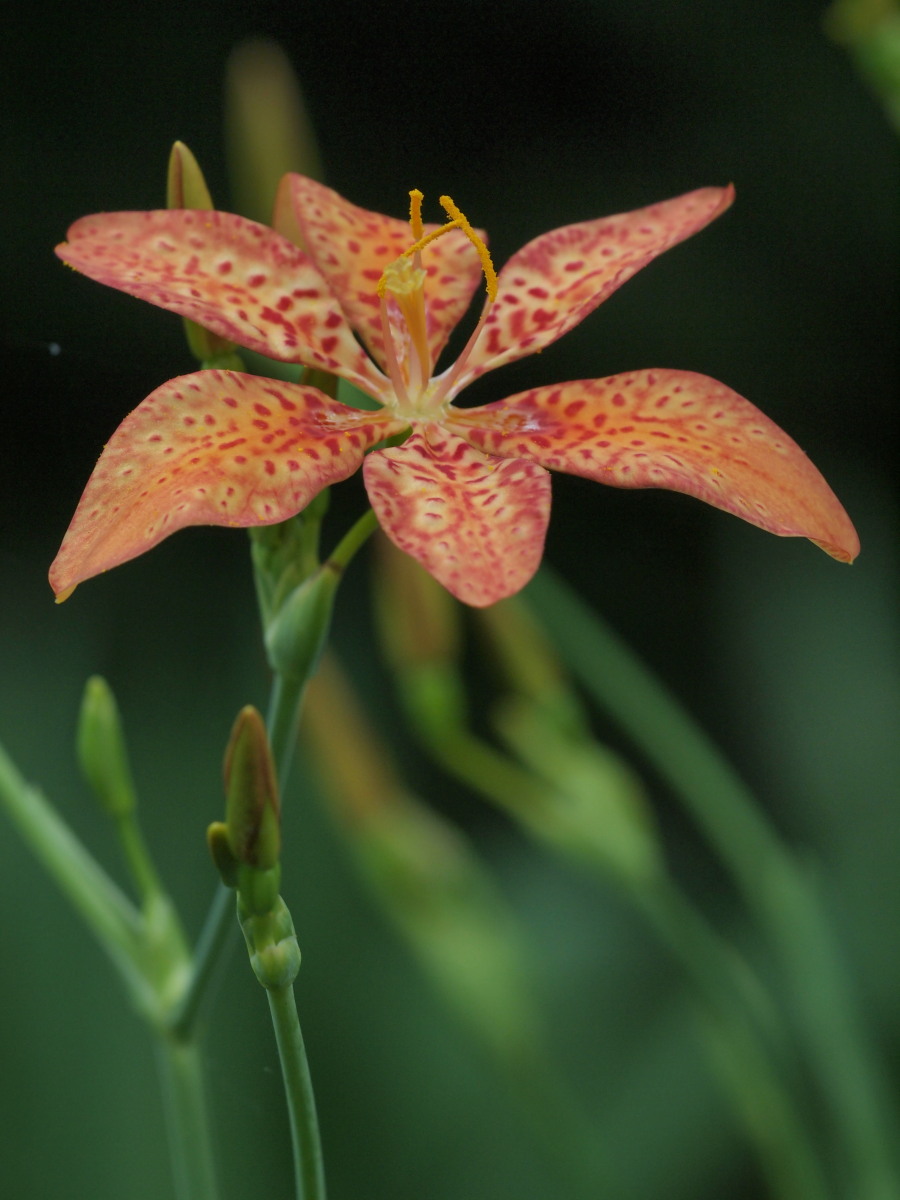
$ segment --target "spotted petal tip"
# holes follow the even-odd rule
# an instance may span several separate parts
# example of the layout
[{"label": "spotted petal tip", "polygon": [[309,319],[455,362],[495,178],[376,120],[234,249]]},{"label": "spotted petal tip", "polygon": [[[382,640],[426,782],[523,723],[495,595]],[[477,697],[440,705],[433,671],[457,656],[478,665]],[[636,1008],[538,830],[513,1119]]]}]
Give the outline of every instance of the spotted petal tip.
[{"label": "spotted petal tip", "polygon": [[50,573],[51,586],[61,601],[79,583],[145,552],[179,529],[202,524],[238,527],[272,524],[297,514],[320,490],[353,474],[370,446],[404,427],[383,413],[349,409],[316,390],[234,372],[208,370],[177,378],[159,387],[126,418],[111,438],[91,476]]},{"label": "spotted petal tip", "polygon": [[859,540],[849,517],[818,470],[795,442],[751,403],[715,380],[690,372],[658,369],[535,389],[477,409],[455,412],[450,422],[454,431],[488,454],[527,459],[550,468],[624,488],[659,487],[689,494],[777,535],[806,537],[839,561],[851,562],[859,550]]},{"label": "spotted petal tip", "polygon": [[215,211],[173,209],[144,212],[102,213],[80,219],[68,230],[68,241],[55,248],[59,258],[92,279],[179,314],[234,343],[282,361],[296,362],[341,375],[375,395],[383,382],[356,341],[343,314],[323,279],[305,254],[277,232],[233,214]]}]

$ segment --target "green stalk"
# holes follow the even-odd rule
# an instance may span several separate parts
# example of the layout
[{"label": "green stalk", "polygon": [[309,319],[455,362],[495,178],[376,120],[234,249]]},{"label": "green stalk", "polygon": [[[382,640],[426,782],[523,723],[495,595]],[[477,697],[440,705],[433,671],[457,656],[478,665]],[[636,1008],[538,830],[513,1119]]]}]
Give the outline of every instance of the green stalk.
[{"label": "green stalk", "polygon": [[848,1194],[855,1200],[897,1200],[900,1190],[894,1156],[893,1103],[868,1045],[846,983],[845,972],[812,877],[795,862],[748,789],[707,736],[663,686],[615,634],[562,583],[544,569],[526,591],[573,674],[618,723],[675,790],[733,876],[742,896],[778,952],[810,1063],[830,1107],[844,1161]]},{"label": "green stalk", "polygon": [[0,800],[23,839],[91,930],[125,982],[130,994],[141,1011],[152,1013],[156,1010],[155,997],[140,967],[142,951],[142,920],[137,909],[88,852],[38,790],[24,779],[4,751],[0,747]]},{"label": "green stalk", "polygon": [[197,1043],[163,1035],[157,1038],[157,1057],[177,1200],[216,1200],[219,1194],[216,1181],[214,1158],[209,1132],[202,1073]]},{"label": "green stalk", "polygon": [[169,1016],[168,1029],[171,1036],[187,1041],[193,1037],[204,999],[209,990],[211,982],[232,942],[235,902],[233,890],[220,883],[215,892],[194,953],[191,979],[180,1001]]},{"label": "green stalk", "polygon": [[267,990],[271,1014],[275,1032],[285,1089],[291,1133],[295,1173],[296,1200],[325,1200],[326,1194],[323,1159],[312,1084],[292,984]]}]

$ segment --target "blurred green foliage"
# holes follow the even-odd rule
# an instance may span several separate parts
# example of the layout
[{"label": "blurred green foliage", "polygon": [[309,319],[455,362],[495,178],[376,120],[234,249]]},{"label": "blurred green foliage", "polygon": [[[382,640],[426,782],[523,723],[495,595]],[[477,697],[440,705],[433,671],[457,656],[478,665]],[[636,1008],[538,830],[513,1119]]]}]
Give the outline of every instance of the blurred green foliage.
[{"label": "blurred green foliage", "polygon": [[[146,832],[191,932],[198,930],[214,881],[203,830],[221,810],[220,757],[238,707],[265,701],[268,673],[257,627],[246,537],[221,530],[190,530],[54,608],[45,573],[99,448],[122,416],[164,379],[193,369],[178,319],[73,277],[50,254],[70,221],[93,210],[163,206],[166,156],[176,137],[196,152],[220,206],[230,204],[221,126],[227,54],[250,34],[278,38],[300,74],[332,184],[357,203],[402,214],[409,187],[452,194],[490,238],[497,265],[526,240],[552,226],[633,207],[705,184],[736,183],[739,202],[715,227],[660,260],[556,348],[480,383],[477,399],[494,400],[529,384],[660,364],[711,373],[759,404],[811,453],[857,522],[864,552],[854,568],[838,567],[805,543],[777,540],[680,496],[602,490],[582,480],[557,478],[548,557],[627,636],[720,741],[789,839],[816,861],[862,1013],[880,1055],[895,1068],[900,1035],[898,736],[896,427],[899,173],[893,133],[811,0],[642,0],[357,5],[348,0],[312,5],[202,1],[122,10],[81,4],[54,19],[18,5],[6,29],[7,69],[0,80],[0,202],[4,218],[4,468],[0,475],[0,737],[86,840],[117,870],[113,836],[76,775],[74,737],[83,681],[97,671],[113,682],[128,732]],[[304,955],[297,990],[319,1103],[331,1195],[444,1200],[560,1195],[555,1169],[535,1144],[514,1101],[369,902],[301,764],[285,798],[285,888]],[[536,989],[561,1063],[582,1095],[609,1150],[615,1200],[751,1200],[765,1192],[706,1062],[678,973],[625,904],[547,859],[406,745],[400,763],[419,795],[469,831],[536,946]],[[0,841],[2,982],[0,1158],[9,1195],[157,1200],[171,1194],[151,1047],[95,947],[10,831]],[[236,955],[211,1013],[207,1046],[228,1198],[283,1193],[290,1171],[277,1061],[258,987]],[[723,930],[741,935],[735,900],[718,867],[663,787],[611,726],[597,727],[643,774],[678,879]],[[335,640],[388,732],[398,717],[373,635],[363,555],[339,595]],[[333,543],[363,508],[359,480],[338,487],[324,529]],[[473,687],[490,694],[491,669],[473,654]],[[251,1139],[260,1147],[261,1168],[229,1148]]]}]

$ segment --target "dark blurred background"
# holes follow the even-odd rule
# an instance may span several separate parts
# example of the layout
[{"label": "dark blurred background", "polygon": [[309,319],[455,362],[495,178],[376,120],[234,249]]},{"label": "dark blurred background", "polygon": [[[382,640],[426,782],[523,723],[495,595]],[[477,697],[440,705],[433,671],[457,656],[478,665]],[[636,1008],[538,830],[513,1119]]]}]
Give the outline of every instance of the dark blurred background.
[{"label": "dark blurred background", "polygon": [[[864,551],[852,569],[834,563],[806,542],[778,540],[679,495],[604,490],[580,479],[556,478],[548,560],[624,634],[719,740],[791,842],[819,860],[858,999],[879,1056],[895,1066],[900,1028],[898,848],[897,463],[898,167],[895,136],[844,51],[823,34],[823,7],[812,0],[600,0],[251,4],[197,0],[140,6],[5,7],[0,100],[3,344],[0,504],[0,736],[20,765],[111,863],[116,852],[75,773],[71,742],[84,677],[100,671],[113,683],[128,722],[149,834],[193,932],[213,883],[202,832],[220,810],[219,758],[234,712],[267,694],[244,534],[192,529],[54,607],[45,575],[95,458],[119,420],[163,380],[193,369],[178,319],[72,275],[51,254],[73,220],[92,211],[162,206],[168,149],[179,137],[198,155],[219,208],[232,206],[223,141],[223,76],[230,51],[251,35],[277,39],[296,67],[319,138],[328,183],[359,204],[402,216],[409,188],[452,195],[474,223],[488,229],[497,266],[525,241],[551,227],[641,206],[703,185],[735,182],[736,206],[701,235],[661,258],[552,350],[484,379],[476,398],[490,401],[531,385],[655,365],[712,374],[755,402],[810,453],[857,523]],[[288,824],[293,860],[286,888],[305,952],[299,997],[315,1077],[333,1197],[445,1199],[561,1196],[560,1184],[485,1061],[442,1007],[367,899],[313,798],[295,781]],[[696,1040],[689,1011],[667,960],[616,895],[588,886],[418,766],[417,784],[468,827],[531,931],[538,949],[541,1002],[617,1166],[616,1200],[761,1197],[763,1187]],[[170,1195],[151,1049],[100,955],[10,831],[0,837],[3,1020],[0,1024],[0,1173],[6,1195],[154,1200]],[[241,958],[235,955],[208,1034],[216,1112],[227,1153],[227,1198],[288,1194],[279,1076],[263,1001]],[[680,877],[718,921],[731,922],[733,901],[717,869],[651,773],[644,772]],[[373,677],[366,556],[359,557],[339,599],[336,638],[365,679]],[[326,530],[336,539],[364,502],[358,478],[338,488]]]}]

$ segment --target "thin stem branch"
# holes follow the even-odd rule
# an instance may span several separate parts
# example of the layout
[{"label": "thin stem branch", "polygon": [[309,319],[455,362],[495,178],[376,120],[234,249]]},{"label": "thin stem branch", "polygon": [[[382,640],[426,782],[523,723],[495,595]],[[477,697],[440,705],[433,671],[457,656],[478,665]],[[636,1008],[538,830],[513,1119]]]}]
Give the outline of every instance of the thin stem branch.
[{"label": "thin stem branch", "polygon": [[295,1172],[296,1200],[325,1200],[326,1194],[323,1160],[316,1109],[308,1063],[297,1011],[292,984],[283,987],[267,989],[271,1014],[277,1042],[285,1089],[291,1132]]},{"label": "thin stem branch", "polygon": [[234,938],[235,895],[233,890],[220,883],[215,892],[194,953],[193,968],[190,982],[180,1002],[170,1017],[169,1028],[172,1036],[188,1040],[194,1035],[203,1002],[213,978]]},{"label": "thin stem branch", "polygon": [[208,1121],[199,1051],[196,1043],[162,1035],[157,1040],[157,1055],[177,1200],[217,1200],[218,1190]]},{"label": "thin stem branch", "polygon": [[155,1013],[155,997],[141,968],[142,928],[140,913],[76,837],[39,791],[25,780],[4,751],[0,747],[0,800],[25,842],[81,916],[120,973],[137,1005],[142,1011]]}]

